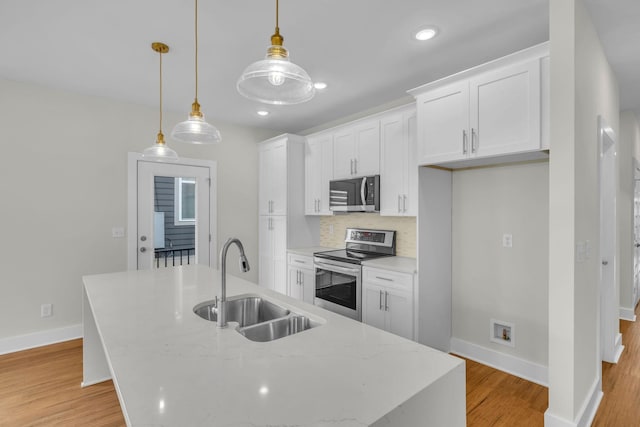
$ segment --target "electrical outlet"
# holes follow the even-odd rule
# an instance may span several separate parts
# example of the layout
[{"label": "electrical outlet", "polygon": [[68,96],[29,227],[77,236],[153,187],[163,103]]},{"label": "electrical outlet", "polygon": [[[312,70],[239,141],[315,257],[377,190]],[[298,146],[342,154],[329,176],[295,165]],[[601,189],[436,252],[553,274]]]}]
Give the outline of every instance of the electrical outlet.
[{"label": "electrical outlet", "polygon": [[41,318],[53,316],[52,315],[52,304],[42,304],[41,307]]},{"label": "electrical outlet", "polygon": [[503,234],[503,247],[507,248],[511,248],[513,245],[513,238],[512,234]]}]

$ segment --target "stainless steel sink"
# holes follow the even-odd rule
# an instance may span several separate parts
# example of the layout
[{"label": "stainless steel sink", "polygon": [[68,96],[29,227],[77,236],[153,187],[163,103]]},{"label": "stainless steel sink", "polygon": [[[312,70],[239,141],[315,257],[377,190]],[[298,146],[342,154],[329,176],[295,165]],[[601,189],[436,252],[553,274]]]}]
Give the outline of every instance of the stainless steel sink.
[{"label": "stainless steel sink", "polygon": [[[248,339],[259,342],[271,341],[304,331],[320,325],[320,323],[314,321],[305,316],[293,312],[261,297],[252,295],[227,298],[227,322],[238,322],[237,331]],[[193,310],[199,317],[213,322],[217,321],[217,300],[210,300],[196,305]]]},{"label": "stainless steel sink", "polygon": [[[264,322],[270,320],[287,316],[290,311],[258,296],[244,296],[240,297],[227,299],[227,321],[236,322],[242,327]],[[206,320],[217,321],[217,300],[211,300],[199,304],[194,307],[194,312],[199,316]]]},{"label": "stainless steel sink", "polygon": [[293,314],[292,315],[279,319],[238,329],[238,332],[253,341],[262,342],[271,341],[310,329],[318,325],[305,316]]}]

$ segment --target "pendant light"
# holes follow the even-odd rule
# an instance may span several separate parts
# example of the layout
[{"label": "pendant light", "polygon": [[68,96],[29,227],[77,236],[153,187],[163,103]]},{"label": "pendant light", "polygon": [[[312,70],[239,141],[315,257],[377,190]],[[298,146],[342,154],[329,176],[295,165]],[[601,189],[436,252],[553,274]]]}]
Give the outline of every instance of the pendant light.
[{"label": "pendant light", "polygon": [[203,114],[200,110],[200,105],[198,102],[198,0],[195,0],[195,99],[192,105],[192,109],[187,120],[177,124],[173,129],[171,136],[179,141],[196,144],[210,144],[219,143],[221,140],[220,132],[212,125],[206,122]]},{"label": "pendant light", "polygon": [[166,44],[159,42],[154,42],[152,45],[152,49],[156,52],[158,52],[160,57],[159,66],[160,73],[159,74],[159,91],[160,95],[159,100],[159,130],[155,144],[147,148],[143,152],[143,156],[147,157],[169,159],[177,159],[178,157],[177,153],[166,145],[162,131],[162,54],[169,52],[169,48]]},{"label": "pendant light", "polygon": [[255,62],[247,67],[237,82],[237,89],[240,94],[250,99],[269,104],[280,105],[287,105],[303,103],[312,99],[315,93],[315,89],[309,76],[303,68],[289,61],[289,53],[283,46],[283,38],[280,34],[278,25],[279,5],[278,0],[276,0],[276,23],[275,32],[271,37],[271,45],[267,50],[265,59]]}]

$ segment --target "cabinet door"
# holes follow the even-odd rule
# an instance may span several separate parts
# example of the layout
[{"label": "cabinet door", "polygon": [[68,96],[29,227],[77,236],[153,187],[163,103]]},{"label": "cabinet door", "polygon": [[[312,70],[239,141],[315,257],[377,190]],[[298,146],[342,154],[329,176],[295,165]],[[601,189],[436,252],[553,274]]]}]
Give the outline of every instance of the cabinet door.
[{"label": "cabinet door", "polygon": [[267,215],[270,213],[271,187],[269,177],[269,173],[271,169],[271,160],[272,146],[269,144],[265,145],[261,145],[259,149],[259,215]]},{"label": "cabinet door", "polygon": [[386,330],[386,313],[384,310],[384,291],[382,287],[377,286],[364,283],[363,286],[363,322],[367,324],[381,329]]},{"label": "cabinet door", "polygon": [[329,207],[329,196],[330,192],[329,188],[329,184],[334,175],[334,158],[333,137],[330,135],[325,138],[321,143],[322,149],[322,166],[320,178],[320,199],[319,206],[321,215],[331,215],[333,214]]},{"label": "cabinet door", "polygon": [[272,153],[270,157],[269,172],[270,186],[270,197],[272,201],[272,209],[271,213],[274,215],[287,215],[287,192],[288,188],[287,183],[287,141],[284,139],[279,141],[274,142]]},{"label": "cabinet door", "polygon": [[322,139],[309,138],[306,144],[305,153],[305,215],[315,215],[319,214],[319,202],[321,199],[322,159],[323,160]]},{"label": "cabinet door", "polygon": [[287,294],[290,296],[299,300],[303,300],[303,296],[300,275],[300,270],[293,267],[289,267],[288,270],[288,290]]},{"label": "cabinet door", "polygon": [[300,287],[302,290],[302,300],[313,305],[315,296],[315,271],[311,269],[299,269],[300,273],[301,281],[302,282]]},{"label": "cabinet door", "polygon": [[259,216],[259,263],[258,267],[259,271],[259,285],[269,289],[274,289],[273,278],[273,255],[272,250],[273,244],[272,239],[271,220],[271,216]]},{"label": "cabinet door", "polygon": [[310,137],[306,145],[305,160],[305,215],[330,215],[329,204],[329,182],[333,177],[333,134],[323,134]]},{"label": "cabinet door", "polygon": [[539,149],[540,145],[540,62],[537,60],[526,63],[503,68],[477,76],[470,81],[472,155],[483,157]]},{"label": "cabinet door", "polygon": [[411,112],[404,115],[404,121],[406,125],[407,150],[408,154],[406,158],[406,175],[407,180],[405,186],[406,197],[403,201],[403,210],[405,215],[410,216],[417,216],[418,212],[418,174],[417,151],[417,118],[415,112]]},{"label": "cabinet door", "polygon": [[393,290],[386,290],[386,326],[386,330],[397,335],[410,339],[414,339],[413,332],[413,309],[411,293],[400,292]]},{"label": "cabinet door", "polygon": [[405,177],[408,172],[406,166],[408,156],[405,137],[403,129],[403,117],[402,113],[397,113],[382,119],[380,124],[381,134],[381,157],[380,162],[381,166],[380,197],[380,215],[395,216],[403,214],[403,196],[405,193],[405,187],[404,185]]},{"label": "cabinet door", "polygon": [[355,151],[354,172],[354,176],[365,176],[376,175],[380,173],[380,125],[377,119],[357,125],[355,131],[356,147]]},{"label": "cabinet door", "polygon": [[355,144],[355,132],[354,128],[350,126],[335,133],[333,147],[333,171],[334,179],[339,179],[354,177]]},{"label": "cabinet door", "polygon": [[271,216],[271,235],[272,245],[273,267],[273,285],[272,289],[286,295],[287,289],[287,231],[286,222],[287,220],[285,216]]},{"label": "cabinet door", "polygon": [[468,156],[469,150],[469,83],[465,81],[438,88],[417,97],[418,161],[420,165],[434,164],[448,161],[464,159]]}]

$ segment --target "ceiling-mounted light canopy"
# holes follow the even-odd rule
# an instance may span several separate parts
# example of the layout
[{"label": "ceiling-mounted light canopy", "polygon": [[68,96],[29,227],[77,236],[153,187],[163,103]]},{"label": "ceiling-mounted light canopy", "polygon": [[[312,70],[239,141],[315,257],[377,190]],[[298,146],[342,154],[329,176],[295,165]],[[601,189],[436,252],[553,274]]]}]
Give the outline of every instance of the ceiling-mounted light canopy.
[{"label": "ceiling-mounted light canopy", "polygon": [[269,104],[280,105],[287,105],[303,103],[312,99],[315,93],[315,89],[309,76],[304,69],[289,61],[288,51],[283,46],[283,38],[279,32],[278,20],[279,10],[279,2],[276,0],[276,23],[275,32],[271,37],[271,45],[267,50],[266,58],[249,65],[238,80],[237,87],[240,94],[250,99]]},{"label": "ceiling-mounted light canopy", "polygon": [[219,143],[221,140],[220,132],[212,125],[206,122],[203,114],[200,110],[200,105],[198,102],[198,0],[195,0],[195,97],[189,117],[187,120],[177,124],[173,129],[171,136],[179,141],[196,144],[210,144]]},{"label": "ceiling-mounted light canopy", "polygon": [[147,148],[143,152],[143,157],[170,159],[177,159],[178,157],[177,153],[166,145],[162,131],[162,54],[169,52],[169,48],[166,44],[159,42],[152,43],[152,48],[154,51],[159,53],[160,60],[159,61],[159,108],[159,130],[155,144]]}]

